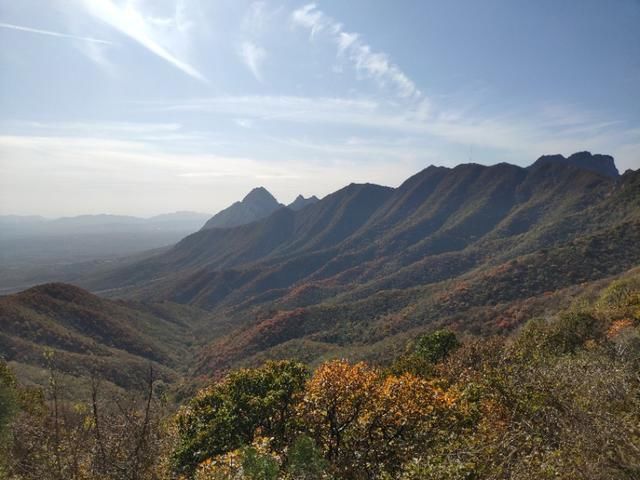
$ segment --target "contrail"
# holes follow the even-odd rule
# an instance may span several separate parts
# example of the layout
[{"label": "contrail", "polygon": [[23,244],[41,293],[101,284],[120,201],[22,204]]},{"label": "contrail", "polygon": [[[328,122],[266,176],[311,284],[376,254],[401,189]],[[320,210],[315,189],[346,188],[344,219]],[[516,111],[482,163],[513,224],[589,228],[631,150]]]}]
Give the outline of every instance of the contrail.
[{"label": "contrail", "polygon": [[114,43],[109,41],[88,37],[84,37],[78,36],[57,32],[32,28],[28,27],[4,23],[0,23],[0,27],[10,29],[46,35],[64,38],[68,38],[78,40],[94,43],[109,45],[114,45]]}]

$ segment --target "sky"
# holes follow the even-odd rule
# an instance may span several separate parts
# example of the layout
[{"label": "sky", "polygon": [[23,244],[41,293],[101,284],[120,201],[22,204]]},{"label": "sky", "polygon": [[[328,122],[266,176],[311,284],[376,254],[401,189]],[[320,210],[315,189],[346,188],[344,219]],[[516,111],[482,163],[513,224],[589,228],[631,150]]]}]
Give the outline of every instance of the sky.
[{"label": "sky", "polygon": [[55,216],[106,213],[146,216],[181,210],[215,212],[241,198],[253,187],[264,186],[285,204],[300,194],[323,196],[350,183],[369,182],[394,186],[431,164],[449,166],[465,163],[530,165],[541,155],[585,150],[613,155],[620,171],[640,168],[640,0],[482,0],[407,0],[400,2],[377,0],[276,1],[207,0],[0,0],[0,214]]}]

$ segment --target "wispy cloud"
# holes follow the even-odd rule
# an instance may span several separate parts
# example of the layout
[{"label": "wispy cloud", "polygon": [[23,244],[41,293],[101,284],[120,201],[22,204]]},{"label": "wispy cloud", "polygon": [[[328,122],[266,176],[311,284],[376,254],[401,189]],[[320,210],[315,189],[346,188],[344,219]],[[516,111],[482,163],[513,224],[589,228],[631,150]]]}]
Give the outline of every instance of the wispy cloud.
[{"label": "wispy cloud", "polygon": [[372,47],[365,42],[359,34],[345,31],[343,25],[317,8],[316,4],[310,3],[296,10],[290,15],[294,24],[309,29],[312,38],[321,35],[325,35],[336,45],[338,55],[349,59],[357,71],[376,81],[383,86],[390,85],[401,98],[419,98],[422,94],[413,81],[396,65],[390,59],[386,53],[373,51]]},{"label": "wispy cloud", "polygon": [[114,43],[110,41],[89,37],[79,36],[58,32],[47,30],[39,29],[23,26],[4,23],[0,23],[0,28],[10,29],[20,31],[56,37],[77,40],[85,42],[106,45],[114,45]]},{"label": "wispy cloud", "polygon": [[[87,11],[93,16],[134,40],[154,54],[193,78],[206,83],[207,79],[203,74],[190,64],[176,56],[167,45],[163,45],[162,38],[153,27],[158,27],[158,19],[153,17],[143,15],[138,8],[138,2],[129,0],[124,5],[117,4],[110,0],[81,0]],[[160,21],[160,27],[166,27],[168,23]]]},{"label": "wispy cloud", "polygon": [[[432,107],[423,99],[408,106],[380,100],[326,97],[274,96],[224,96],[190,100],[176,103],[163,101],[139,104],[142,109],[159,112],[201,112],[252,120],[251,124],[256,131],[260,131],[260,125],[267,123],[272,126],[277,123],[308,125],[312,133],[319,124],[326,135],[329,125],[339,131],[345,128],[361,130],[374,137],[400,134],[424,141],[440,140],[450,144],[488,149],[510,155],[513,161],[530,161],[540,154],[553,152],[568,153],[584,149],[619,155],[619,163],[624,166],[636,161],[629,154],[631,150],[627,145],[638,145],[639,131],[619,122],[610,121],[592,113],[584,112],[564,106],[543,106],[537,111],[513,111],[491,116],[463,108],[459,110],[450,98],[451,105],[445,110]],[[388,152],[379,150],[381,157],[389,157]],[[337,146],[345,153],[352,147]]]},{"label": "wispy cloud", "polygon": [[266,50],[250,41],[244,41],[240,46],[239,53],[244,63],[258,81],[262,81],[262,66],[266,58]]}]

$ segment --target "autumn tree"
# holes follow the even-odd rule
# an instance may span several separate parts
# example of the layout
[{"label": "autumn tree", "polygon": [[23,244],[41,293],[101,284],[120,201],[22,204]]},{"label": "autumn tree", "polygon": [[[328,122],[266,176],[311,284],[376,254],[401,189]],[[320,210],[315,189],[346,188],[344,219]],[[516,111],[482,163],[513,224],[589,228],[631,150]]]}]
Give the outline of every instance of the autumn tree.
[{"label": "autumn tree", "polygon": [[332,361],[320,366],[308,383],[299,411],[300,417],[309,433],[323,450],[327,459],[332,465],[340,478],[375,478],[383,472],[391,473],[398,470],[403,463],[414,454],[439,440],[440,430],[448,421],[452,403],[449,397],[426,380],[407,374],[400,376],[383,376],[381,372],[362,363],[352,365],[345,361]]}]

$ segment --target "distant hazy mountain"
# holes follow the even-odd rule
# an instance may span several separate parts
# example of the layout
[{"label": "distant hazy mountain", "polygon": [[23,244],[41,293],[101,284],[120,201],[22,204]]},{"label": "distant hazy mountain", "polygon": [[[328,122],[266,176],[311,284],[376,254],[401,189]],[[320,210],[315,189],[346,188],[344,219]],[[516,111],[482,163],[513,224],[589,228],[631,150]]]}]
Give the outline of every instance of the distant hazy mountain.
[{"label": "distant hazy mountain", "polygon": [[300,210],[306,206],[314,204],[318,202],[319,200],[315,195],[308,198],[306,198],[302,195],[298,195],[294,201],[288,205],[288,209],[289,208],[295,211]]},{"label": "distant hazy mountain", "polygon": [[197,212],[185,211],[176,212],[158,215],[147,219],[146,222],[151,225],[172,225],[178,227],[187,227],[192,230],[197,225],[201,225],[203,221],[209,218],[209,214]]},{"label": "distant hazy mountain", "polygon": [[0,215],[0,238],[12,237],[65,235],[91,233],[122,231],[166,230],[170,231],[175,230],[193,232],[198,230],[200,225],[210,216],[205,213],[183,211],[154,216],[149,218],[145,218],[130,216],[105,214],[85,215],[52,219],[36,216]]},{"label": "distant hazy mountain", "polygon": [[230,228],[250,223],[265,218],[283,206],[263,187],[253,188],[250,193],[245,196],[243,200],[235,203],[218,213],[207,221],[201,230],[206,230],[216,228]]}]

